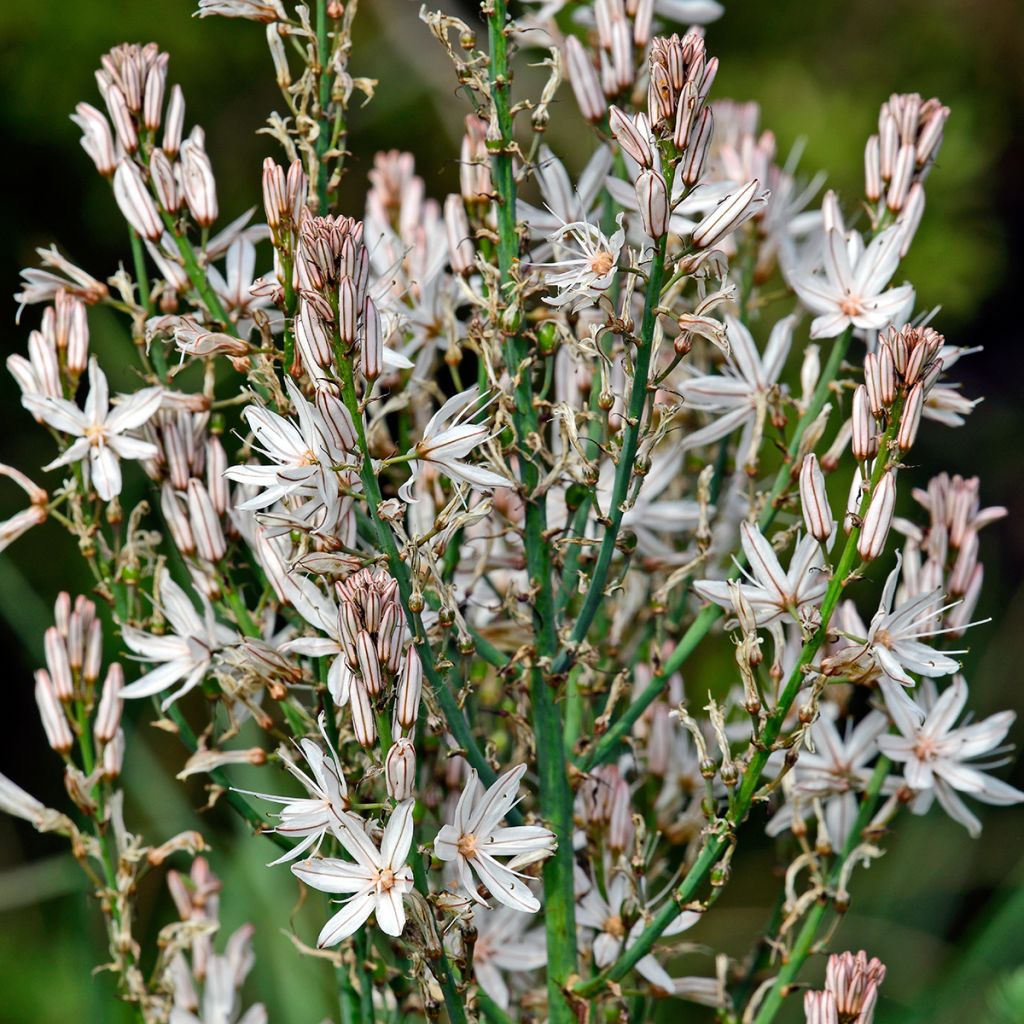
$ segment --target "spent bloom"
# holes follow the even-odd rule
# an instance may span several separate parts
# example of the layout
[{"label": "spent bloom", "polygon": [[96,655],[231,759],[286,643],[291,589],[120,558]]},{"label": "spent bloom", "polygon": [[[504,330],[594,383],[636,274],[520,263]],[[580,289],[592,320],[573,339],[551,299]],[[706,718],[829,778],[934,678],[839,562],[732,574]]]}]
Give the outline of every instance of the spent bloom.
[{"label": "spent bloom", "polygon": [[527,769],[524,763],[504,773],[485,792],[475,769],[471,769],[455,810],[453,823],[442,827],[434,841],[434,853],[440,860],[455,863],[460,883],[473,899],[486,905],[473,882],[472,873],[476,873],[495,899],[512,909],[531,913],[540,910],[540,903],[516,871],[507,864],[500,863],[497,857],[528,858],[532,860],[550,853],[555,849],[555,836],[547,829],[537,826],[500,827],[500,823],[519,800],[519,784]]}]

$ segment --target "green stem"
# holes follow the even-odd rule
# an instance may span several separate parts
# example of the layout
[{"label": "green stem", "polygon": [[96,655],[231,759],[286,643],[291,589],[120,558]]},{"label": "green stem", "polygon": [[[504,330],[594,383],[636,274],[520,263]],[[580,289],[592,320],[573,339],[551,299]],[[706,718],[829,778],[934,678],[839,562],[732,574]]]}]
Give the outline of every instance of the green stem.
[{"label": "green stem", "polygon": [[134,267],[139,293],[139,302],[149,317],[152,313],[152,309],[150,297],[149,281],[145,263],[142,241],[138,233],[134,229],[129,228]]},{"label": "green stem", "polygon": [[[724,609],[711,604],[703,609],[685,633],[660,670],[626,710],[579,762],[581,770],[588,770],[612,758],[619,743],[650,705],[663,694],[670,678],[686,661],[713,626],[724,614]],[[807,408],[798,423],[788,447],[785,460],[777,473],[758,523],[762,532],[769,527],[777,515],[781,498],[791,484],[794,465],[807,429],[814,422],[825,403],[850,343],[852,332],[848,330],[836,339],[832,351]],[[735,566],[728,578],[733,579],[739,577],[739,568]],[[743,563],[742,556],[737,556],[739,563]]]},{"label": "green stem", "polygon": [[[736,829],[745,819],[759,789],[763,775],[790,709],[806,681],[806,670],[826,640],[830,620],[858,559],[857,546],[860,530],[859,521],[847,537],[840,559],[829,583],[820,611],[820,625],[804,647],[773,712],[769,714],[757,741],[757,748],[744,771],[738,791],[726,817],[718,821],[708,836],[698,858],[676,891],[673,900],[666,903],[637,939],[613,965],[594,978],[576,986],[575,993],[584,996],[594,995],[610,981],[619,982],[645,954],[650,952],[657,940],[695,893],[730,844]],[[898,406],[887,430],[883,435],[868,489],[859,508],[860,520],[866,514],[871,498],[887,467],[889,446],[900,421]]]},{"label": "green stem", "polygon": [[581,610],[575,621],[568,645],[555,663],[555,675],[565,670],[572,659],[576,646],[584,641],[596,614],[605,597],[604,592],[624,514],[629,485],[632,479],[648,395],[648,382],[653,346],[653,339],[664,274],[667,236],[663,235],[657,240],[650,270],[639,339],[637,348],[630,402],[611,494],[607,523],[600,547],[598,557]]},{"label": "green stem", "polygon": [[[513,382],[515,406],[513,416],[523,497],[526,505],[523,540],[534,610],[534,629],[538,660],[530,669],[530,687],[539,779],[541,815],[559,840],[556,852],[544,863],[545,921],[547,944],[548,1013],[551,1024],[573,1024],[576,1017],[563,991],[567,982],[577,972],[573,848],[573,795],[568,776],[561,714],[555,699],[558,673],[548,674],[542,666],[554,657],[558,646],[544,498],[536,493],[540,471],[530,455],[529,438],[540,430],[529,373],[529,353],[522,336],[514,328],[505,336],[505,367]],[[513,269],[518,253],[512,124],[506,0],[494,0],[481,6],[488,18],[489,80],[498,137],[491,143],[492,177],[497,196],[498,258],[500,284],[505,300],[513,299]],[[505,307],[512,320],[518,320],[518,311]]]},{"label": "green stem", "polygon": [[322,217],[329,213],[328,196],[327,152],[329,147],[331,126],[328,111],[331,94],[331,83],[327,68],[328,56],[328,29],[327,0],[317,0],[316,15],[317,53],[319,80],[319,104],[320,110],[319,129],[316,142],[316,151],[318,164],[317,177],[318,212]]},{"label": "green stem", "polygon": [[237,329],[230,319],[223,305],[210,284],[207,276],[200,265],[192,245],[184,234],[179,231],[173,216],[166,211],[161,210],[162,217],[179,250],[186,273],[203,303],[212,317],[221,323],[227,333],[237,336]]}]

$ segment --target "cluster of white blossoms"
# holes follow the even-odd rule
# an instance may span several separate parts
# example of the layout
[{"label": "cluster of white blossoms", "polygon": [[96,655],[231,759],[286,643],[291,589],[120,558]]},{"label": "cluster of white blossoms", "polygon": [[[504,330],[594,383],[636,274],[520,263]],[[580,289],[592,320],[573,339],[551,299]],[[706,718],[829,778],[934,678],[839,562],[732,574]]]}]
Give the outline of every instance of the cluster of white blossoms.
[{"label": "cluster of white blossoms", "polygon": [[[232,899],[231,854],[216,854],[224,892],[202,858],[167,876],[181,919],[161,931],[156,969],[148,975],[133,902],[140,877],[205,849],[197,831],[150,846],[125,827],[122,768],[132,757],[121,715],[153,719],[188,748],[179,778],[207,775],[212,793],[255,827],[276,871],[311,895],[318,924],[279,908],[294,947],[330,960],[343,1016],[465,1021],[648,1019],[656,1000],[687,998],[753,1024],[772,1022],[830,916],[849,904],[857,867],[877,856],[902,807],[921,815],[934,804],[978,835],[975,805],[1024,801],[996,772],[1013,714],[970,718],[964,639],[983,595],[979,532],[1006,512],[982,506],[979,480],[948,473],[908,485],[918,432],[963,426],[976,404],[949,376],[964,350],[929,325],[898,269],[915,236],[949,110],[913,94],[890,97],[866,149],[866,195],[840,198],[778,156],[756,106],[714,97],[717,64],[702,28],[723,12],[708,0],[612,0],[534,4],[516,21],[501,0],[483,5],[487,45],[459,18],[421,13],[472,100],[451,193],[432,199],[410,153],[377,154],[362,211],[339,211],[352,96],[389,87],[349,73],[355,4],[201,0],[200,13],[263,22],[283,105],[264,129],[286,152],[249,183],[264,207],[222,226],[212,163],[156,45],[116,47],[97,74],[104,109],[80,103],[73,118],[126,223],[132,265],[101,281],[51,248],[23,276],[22,307],[44,307],[25,356],[8,357],[26,409],[53,439],[47,490],[8,466],[0,474],[25,490],[30,506],[0,527],[0,548],[49,518],[71,531],[96,580],[94,600],[59,598],[35,692],[47,741],[63,760],[75,821],[0,777],[0,807],[42,830],[68,835],[98,886],[121,991],[149,1021],[258,1024],[262,1005],[241,1013],[240,989],[253,964],[248,927],[213,953],[219,899]],[[786,882],[769,935],[751,934],[746,959],[710,949],[703,927],[747,833],[762,828],[775,839]],[[825,990],[806,994],[808,1021],[870,1024],[885,967],[863,954],[831,958]],[[127,313],[135,389],[114,396],[88,340],[91,308]],[[594,142],[577,182],[557,156],[557,122],[572,115],[563,70]],[[550,74],[538,97],[512,89],[518,52]],[[99,680],[104,631],[127,655]],[[687,934],[685,972],[667,940]],[[238,787],[237,764],[266,781]],[[709,672],[702,651],[733,654]],[[913,498],[917,512],[896,515],[899,495]]]}]

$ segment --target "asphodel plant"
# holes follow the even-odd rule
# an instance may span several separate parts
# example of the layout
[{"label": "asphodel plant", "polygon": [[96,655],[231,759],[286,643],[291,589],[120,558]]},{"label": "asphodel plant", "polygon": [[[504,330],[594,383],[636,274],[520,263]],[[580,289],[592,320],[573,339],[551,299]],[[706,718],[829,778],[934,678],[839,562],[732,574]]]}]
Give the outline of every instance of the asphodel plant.
[{"label": "asphodel plant", "polygon": [[[466,104],[455,193],[431,196],[410,152],[378,153],[357,209],[337,199],[350,147],[349,106],[393,85],[401,67],[363,78],[351,38],[357,3],[202,0],[199,13],[264,23],[282,105],[264,126],[282,150],[237,187],[262,199],[262,213],[223,224],[205,139],[157,46],[126,44],[101,57],[98,102],[75,108],[83,144],[125,221],[126,269],[77,266],[53,247],[25,274],[20,299],[29,355],[8,357],[27,411],[53,439],[45,478],[4,467],[30,505],[2,527],[3,544],[46,521],[73,534],[95,580],[89,596],[59,595],[35,689],[46,739],[62,761],[71,805],[47,809],[16,782],[0,778],[0,805],[42,830],[65,834],[95,888],[122,994],[146,1021],[259,1022],[266,1012],[240,995],[252,963],[251,928],[219,940],[219,907],[233,899],[230,855],[209,866],[199,830],[145,841],[126,821],[121,772],[148,731],[122,729],[125,709],[181,739],[180,779],[199,775],[248,825],[267,860],[323,911],[321,932],[279,937],[279,957],[321,956],[337,987],[340,1020],[644,1021],[666,1000],[696,1000],[726,1020],[769,1024],[855,893],[859,867],[880,856],[901,812],[940,808],[977,835],[973,803],[1012,804],[1024,797],[977,762],[1003,747],[1012,714],[960,724],[969,693],[959,660],[982,585],[977,533],[1005,510],[983,507],[977,478],[915,476],[911,455],[918,433],[962,426],[974,406],[951,376],[963,352],[918,312],[913,285],[896,280],[918,226],[949,111],[937,99],[892,95],[865,147],[865,194],[839,197],[781,157],[755,106],[716,95],[715,3],[659,0],[524,4],[485,0],[473,25],[424,8],[422,30],[452,61],[449,102]],[[710,948],[703,931],[746,837],[768,831],[781,868],[755,884],[779,889],[777,911],[738,958]],[[825,988],[806,995],[808,1020],[870,1023],[885,968],[864,953],[831,958]],[[115,313],[133,343],[132,392],[113,395],[88,339],[95,307]],[[148,952],[134,906],[141,876],[164,871],[177,913]],[[565,166],[544,140],[582,116],[591,142]],[[543,67],[536,95],[517,87],[516,68]],[[237,765],[258,767],[255,792],[238,788]],[[103,670],[104,643],[125,655]]]}]

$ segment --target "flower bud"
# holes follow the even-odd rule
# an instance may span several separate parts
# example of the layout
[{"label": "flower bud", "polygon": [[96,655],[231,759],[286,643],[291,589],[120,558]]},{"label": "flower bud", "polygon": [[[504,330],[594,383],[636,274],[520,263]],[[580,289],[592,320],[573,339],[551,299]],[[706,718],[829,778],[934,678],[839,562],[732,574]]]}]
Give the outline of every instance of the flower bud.
[{"label": "flower bud", "polygon": [[381,692],[383,685],[380,664],[371,635],[365,630],[360,630],[356,638],[355,649],[358,669],[363,685],[370,696],[375,696]]},{"label": "flower bud", "polygon": [[571,35],[566,38],[565,50],[566,66],[570,83],[583,117],[592,124],[602,120],[605,114],[606,106],[605,94],[596,70],[594,66],[579,40]]},{"label": "flower bud", "polygon": [[82,147],[92,160],[98,172],[106,178],[112,177],[117,165],[117,154],[110,124],[101,111],[86,103],[78,103],[75,108],[76,112],[71,118],[83,132],[81,143]]},{"label": "flower bud", "polygon": [[344,277],[339,281],[338,300],[338,328],[339,336],[343,344],[351,347],[355,342],[357,334],[357,300],[355,284],[350,277]]},{"label": "flower bud", "polygon": [[474,246],[464,202],[459,195],[451,194],[446,197],[444,205],[444,217],[449,253],[449,260],[452,271],[461,276],[466,276],[473,272]]},{"label": "flower bud", "polygon": [[402,662],[398,683],[395,708],[396,719],[403,728],[412,728],[418,719],[422,690],[422,665],[419,654],[414,647],[410,646],[406,653]]},{"label": "flower bud", "polygon": [[216,221],[218,214],[216,183],[209,158],[201,144],[191,138],[184,142],[181,148],[181,162],[180,166],[181,184],[185,200],[193,217],[200,226],[208,227]]},{"label": "flower bud", "polygon": [[119,694],[124,684],[123,670],[119,663],[115,662],[108,667],[92,732],[98,743],[106,743],[113,739],[119,729],[124,702]]},{"label": "flower bud", "polygon": [[383,369],[384,349],[382,320],[373,299],[367,296],[363,302],[362,313],[362,323],[363,333],[360,349],[360,365],[364,378],[368,381],[372,381],[379,377]]},{"label": "flower bud", "polygon": [[125,737],[123,729],[118,729],[113,739],[104,746],[102,757],[102,766],[104,778],[111,782],[120,775],[122,769],[125,750]]},{"label": "flower bud", "polygon": [[160,503],[162,515],[170,533],[174,546],[182,555],[189,556],[195,552],[195,542],[189,520],[182,506],[178,493],[170,481],[165,480],[161,486]]},{"label": "flower bud", "polygon": [[44,633],[44,653],[54,694],[60,701],[70,701],[74,695],[73,678],[65,641],[57,627],[49,627]]},{"label": "flower bud", "polygon": [[304,366],[311,371],[314,367],[325,368],[332,364],[333,358],[331,331],[312,303],[303,298],[293,322],[296,343]]},{"label": "flower bud", "polygon": [[894,166],[892,177],[886,197],[886,205],[891,212],[899,212],[903,207],[908,195],[913,178],[915,153],[913,145],[905,144],[899,148]]},{"label": "flower bud", "polygon": [[170,213],[178,212],[182,200],[174,170],[167,156],[161,149],[155,148],[151,154],[150,163],[150,172],[154,188],[161,206]]},{"label": "flower bud", "polygon": [[702,178],[708,152],[713,134],[713,115],[710,107],[704,107],[701,112],[696,124],[691,132],[684,163],[682,165],[682,180],[688,186],[694,185]]},{"label": "flower bud", "polygon": [[920,424],[925,396],[923,383],[919,382],[911,388],[902,412],[896,439],[898,448],[902,451],[909,451],[913,446]]},{"label": "flower bud", "polygon": [[206,480],[207,490],[214,509],[219,517],[226,513],[229,503],[229,491],[227,479],[225,475],[227,468],[227,456],[223,446],[218,436],[210,435],[206,443]]},{"label": "flower bud", "polygon": [[872,135],[867,142],[864,155],[865,171],[865,194],[868,200],[873,203],[878,201],[882,193],[881,167],[880,158],[879,139],[878,135]]},{"label": "flower bud", "polygon": [[875,421],[871,413],[870,404],[867,389],[864,385],[859,385],[854,393],[852,416],[852,436],[851,441],[853,454],[858,461],[862,462],[874,455],[877,451],[877,441]]},{"label": "flower bud", "polygon": [[156,206],[147,189],[138,167],[131,160],[123,159],[118,165],[114,175],[113,188],[115,199],[122,214],[134,230],[144,238],[155,241],[162,235],[164,227]]},{"label": "flower bud", "polygon": [[416,757],[414,744],[407,738],[399,738],[390,749],[385,759],[385,777],[388,796],[399,802],[413,798],[416,792]]},{"label": "flower bud", "polygon": [[226,554],[226,544],[220,520],[206,489],[200,480],[193,478],[188,481],[187,498],[190,522],[198,556],[209,562],[218,562]]},{"label": "flower bud", "polygon": [[365,687],[357,679],[351,684],[350,707],[353,730],[356,740],[365,748],[372,747],[376,739],[376,726],[369,696]]},{"label": "flower bud", "polygon": [[870,561],[876,558],[883,552],[892,522],[896,497],[895,474],[888,470],[882,477],[873,495],[863,522],[857,546],[858,553],[864,561]]},{"label": "flower bud", "polygon": [[768,193],[758,195],[759,183],[756,179],[752,179],[740,190],[724,198],[712,212],[705,216],[694,230],[692,236],[693,244],[700,248],[710,248],[733,231],[751,216],[766,205]]},{"label": "flower bud", "polygon": [[816,457],[812,452],[805,456],[801,467],[799,483],[804,522],[809,533],[823,544],[831,538],[834,527],[823,476]]},{"label": "flower bud", "polygon": [[669,216],[668,200],[665,182],[661,175],[652,170],[643,170],[636,182],[636,195],[645,231],[651,239],[656,240],[667,232]]},{"label": "flower bud", "polygon": [[35,672],[35,696],[41,720],[48,743],[52,749],[62,754],[69,752],[73,744],[73,737],[63,709],[56,696],[49,676],[46,670],[40,669]]},{"label": "flower bud", "polygon": [[164,133],[161,148],[172,159],[176,157],[180,149],[183,132],[185,110],[183,93],[179,85],[175,84],[171,89],[164,122]]},{"label": "flower bud", "polygon": [[103,637],[101,623],[97,620],[93,620],[89,625],[86,635],[85,646],[82,668],[82,678],[90,686],[98,679],[102,658],[102,647]]},{"label": "flower bud", "polygon": [[649,169],[654,167],[654,154],[650,139],[650,132],[646,118],[639,114],[635,121],[622,112],[618,107],[612,106],[609,111],[609,125],[611,133],[623,150],[631,156],[642,168]]},{"label": "flower bud", "polygon": [[155,132],[160,126],[165,92],[169,54],[161,53],[151,65],[146,76],[142,100],[141,115],[142,124],[147,130]]},{"label": "flower bud", "polygon": [[326,381],[318,381],[315,396],[315,404],[328,430],[332,442],[340,451],[352,451],[357,445],[357,435],[351,415],[336,393],[335,386]]}]

